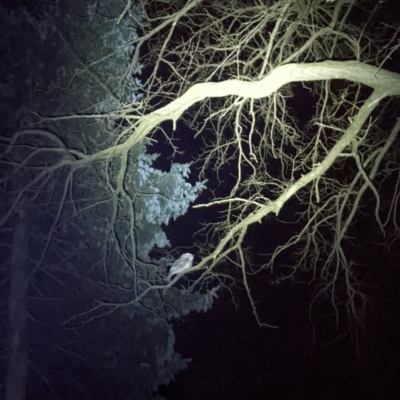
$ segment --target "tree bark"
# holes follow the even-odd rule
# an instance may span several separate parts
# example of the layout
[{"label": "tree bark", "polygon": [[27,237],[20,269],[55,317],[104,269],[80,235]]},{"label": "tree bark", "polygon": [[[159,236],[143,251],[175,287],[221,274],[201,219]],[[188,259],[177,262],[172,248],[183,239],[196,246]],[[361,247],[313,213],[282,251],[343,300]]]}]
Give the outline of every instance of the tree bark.
[{"label": "tree bark", "polygon": [[12,254],[10,272],[9,314],[9,355],[6,385],[6,400],[24,400],[26,393],[26,380],[28,360],[28,345],[26,331],[27,307],[26,298],[26,294],[29,283],[29,273],[28,262],[29,258],[28,239],[28,225],[22,211],[20,217],[14,229],[13,235]]}]

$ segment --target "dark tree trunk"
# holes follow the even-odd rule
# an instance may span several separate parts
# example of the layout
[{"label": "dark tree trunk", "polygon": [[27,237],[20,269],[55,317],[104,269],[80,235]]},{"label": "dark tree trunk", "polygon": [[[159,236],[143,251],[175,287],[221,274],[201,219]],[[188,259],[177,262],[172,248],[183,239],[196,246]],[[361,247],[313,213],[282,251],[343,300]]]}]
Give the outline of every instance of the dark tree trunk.
[{"label": "dark tree trunk", "polygon": [[10,271],[9,315],[9,358],[6,383],[7,400],[24,400],[26,393],[26,380],[28,360],[28,344],[26,332],[27,307],[26,300],[26,294],[29,283],[29,271],[28,264],[29,260],[28,249],[28,225],[26,221],[24,213],[21,212],[19,220],[14,229],[12,249],[12,255]]}]

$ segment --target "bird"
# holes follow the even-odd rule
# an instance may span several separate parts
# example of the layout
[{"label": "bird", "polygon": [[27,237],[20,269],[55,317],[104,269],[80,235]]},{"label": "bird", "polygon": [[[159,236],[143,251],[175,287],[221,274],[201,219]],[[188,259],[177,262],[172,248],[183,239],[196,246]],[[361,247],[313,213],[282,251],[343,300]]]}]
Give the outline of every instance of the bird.
[{"label": "bird", "polygon": [[191,269],[193,263],[194,255],[190,253],[184,253],[179,259],[175,260],[171,267],[167,277],[165,280],[170,281],[173,275],[177,275],[187,271]]}]

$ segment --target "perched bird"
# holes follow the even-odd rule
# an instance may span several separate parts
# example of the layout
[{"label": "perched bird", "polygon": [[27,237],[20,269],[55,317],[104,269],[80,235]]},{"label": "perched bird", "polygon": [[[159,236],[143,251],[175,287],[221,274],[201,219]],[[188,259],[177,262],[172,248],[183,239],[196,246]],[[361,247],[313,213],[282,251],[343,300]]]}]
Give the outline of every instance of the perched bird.
[{"label": "perched bird", "polygon": [[179,259],[175,260],[171,267],[167,277],[165,280],[170,281],[173,275],[177,275],[187,271],[192,267],[194,257],[195,256],[190,253],[184,253]]}]

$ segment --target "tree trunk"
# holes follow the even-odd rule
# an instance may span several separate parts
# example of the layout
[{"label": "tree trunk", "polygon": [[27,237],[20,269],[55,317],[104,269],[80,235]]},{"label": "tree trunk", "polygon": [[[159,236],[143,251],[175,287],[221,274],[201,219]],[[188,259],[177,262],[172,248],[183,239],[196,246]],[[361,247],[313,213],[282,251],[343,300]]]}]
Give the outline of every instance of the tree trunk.
[{"label": "tree trunk", "polygon": [[20,218],[14,229],[13,235],[12,254],[10,272],[9,314],[9,357],[6,384],[6,388],[7,400],[24,400],[26,393],[26,380],[28,360],[28,344],[26,332],[27,307],[26,300],[26,294],[29,283],[28,252],[28,225],[23,212],[20,212]]}]

